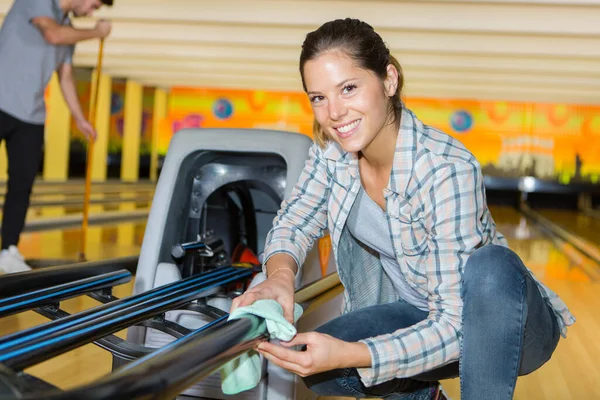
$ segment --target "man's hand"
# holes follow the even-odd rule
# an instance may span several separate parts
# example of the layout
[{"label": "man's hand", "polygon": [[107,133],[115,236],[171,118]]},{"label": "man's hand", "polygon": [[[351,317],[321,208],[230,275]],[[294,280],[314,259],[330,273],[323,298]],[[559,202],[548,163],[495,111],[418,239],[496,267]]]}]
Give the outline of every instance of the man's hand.
[{"label": "man's hand", "polygon": [[79,119],[81,120],[76,120],[76,124],[79,130],[85,135],[89,142],[90,141],[95,141],[97,136],[96,130],[94,128],[88,121],[84,119]]},{"label": "man's hand", "polygon": [[[261,343],[257,349],[269,361],[283,368],[303,377],[335,369],[357,367],[371,367],[371,355],[366,344],[359,342],[346,342],[325,334],[314,332],[296,334],[294,339],[289,342],[281,342],[281,347],[268,342]],[[288,348],[296,345],[306,345],[306,351],[296,351]]]},{"label": "man's hand", "polygon": [[38,28],[46,41],[51,44],[56,45],[71,45],[86,40],[97,38],[104,38],[110,34],[111,30],[111,21],[101,20],[97,22],[94,28],[88,29],[81,29],[66,25],[60,25],[53,19],[46,16],[41,17],[36,17],[31,19],[31,23]]},{"label": "man's hand", "polygon": [[105,38],[110,34],[112,27],[112,25],[110,21],[104,20],[100,20],[96,22],[95,30],[97,31],[99,39],[100,38]]}]

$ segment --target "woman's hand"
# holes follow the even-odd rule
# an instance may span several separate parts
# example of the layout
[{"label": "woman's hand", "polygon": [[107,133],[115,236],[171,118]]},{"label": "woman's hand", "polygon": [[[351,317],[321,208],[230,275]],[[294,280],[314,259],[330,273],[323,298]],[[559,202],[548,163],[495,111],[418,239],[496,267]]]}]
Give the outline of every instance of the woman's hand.
[{"label": "woman's hand", "polygon": [[[314,332],[297,334],[291,342],[281,342],[281,347],[265,341],[256,348],[269,361],[285,369],[303,377],[335,369],[355,367],[371,367],[371,356],[367,345],[360,342],[346,342],[326,334]],[[306,351],[296,351],[289,348],[298,345],[306,345]]]},{"label": "woman's hand", "polygon": [[276,272],[272,273],[267,280],[248,290],[241,295],[233,299],[230,313],[237,308],[251,305],[258,300],[265,299],[272,299],[276,301],[282,306],[284,318],[290,323],[294,324],[294,306],[295,286],[294,284],[295,276],[294,272],[289,268],[286,272],[283,267]]}]

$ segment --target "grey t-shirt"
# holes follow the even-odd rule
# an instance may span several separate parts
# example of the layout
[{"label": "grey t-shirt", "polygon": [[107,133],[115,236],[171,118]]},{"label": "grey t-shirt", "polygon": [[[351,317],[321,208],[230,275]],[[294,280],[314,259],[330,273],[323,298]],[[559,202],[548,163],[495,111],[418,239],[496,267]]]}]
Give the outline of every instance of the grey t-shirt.
[{"label": "grey t-shirt", "polygon": [[390,278],[398,295],[407,302],[423,311],[429,311],[428,301],[410,286],[402,274],[395,253],[387,219],[385,212],[381,208],[366,192],[362,186],[348,216],[347,223],[349,231],[355,238],[379,253],[382,267]]},{"label": "grey t-shirt", "polygon": [[59,24],[70,25],[71,21],[61,10],[59,4],[60,0],[15,0],[14,4],[6,15],[0,31],[0,110],[22,121],[34,124],[44,124],[46,117],[46,113],[44,97],[45,89],[54,71],[58,69],[63,63],[71,63],[74,50],[74,45],[52,45],[45,40],[41,31],[30,22],[33,18],[45,16],[55,19]]}]

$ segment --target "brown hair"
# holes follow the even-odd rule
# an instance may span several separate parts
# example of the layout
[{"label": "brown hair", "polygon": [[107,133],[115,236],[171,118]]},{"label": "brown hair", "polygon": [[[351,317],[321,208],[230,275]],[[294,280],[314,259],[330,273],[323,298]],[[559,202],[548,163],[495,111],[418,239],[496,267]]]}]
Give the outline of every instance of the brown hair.
[{"label": "brown hair", "polygon": [[[347,19],[339,19],[325,23],[315,31],[308,33],[302,46],[299,67],[304,90],[307,91],[304,76],[304,67],[307,61],[313,60],[323,53],[334,50],[339,50],[343,52],[356,62],[359,67],[371,71],[383,80],[387,77],[387,68],[391,63],[398,72],[398,84],[395,94],[391,97],[389,114],[392,118],[390,122],[399,121],[402,109],[401,96],[404,80],[400,64],[391,54],[380,35],[368,24],[357,19],[345,18]],[[313,134],[315,141],[324,148],[329,139],[315,118],[313,122]]]}]

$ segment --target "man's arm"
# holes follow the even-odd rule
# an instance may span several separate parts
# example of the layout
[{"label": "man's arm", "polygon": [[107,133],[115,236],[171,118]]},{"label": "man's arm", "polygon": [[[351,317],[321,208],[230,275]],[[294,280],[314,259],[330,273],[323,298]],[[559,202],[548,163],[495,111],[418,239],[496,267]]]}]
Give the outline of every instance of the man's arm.
[{"label": "man's arm", "polygon": [[79,129],[89,138],[95,139],[96,133],[92,125],[86,120],[77,95],[75,80],[73,74],[72,65],[69,63],[64,63],[58,70],[58,75],[63,96]]},{"label": "man's arm", "polygon": [[97,22],[96,26],[91,29],[80,29],[65,25],[60,25],[52,18],[45,16],[31,18],[31,23],[39,29],[47,42],[56,45],[71,45],[81,41],[97,38],[104,38],[110,33],[111,27],[111,22],[102,20]]}]

